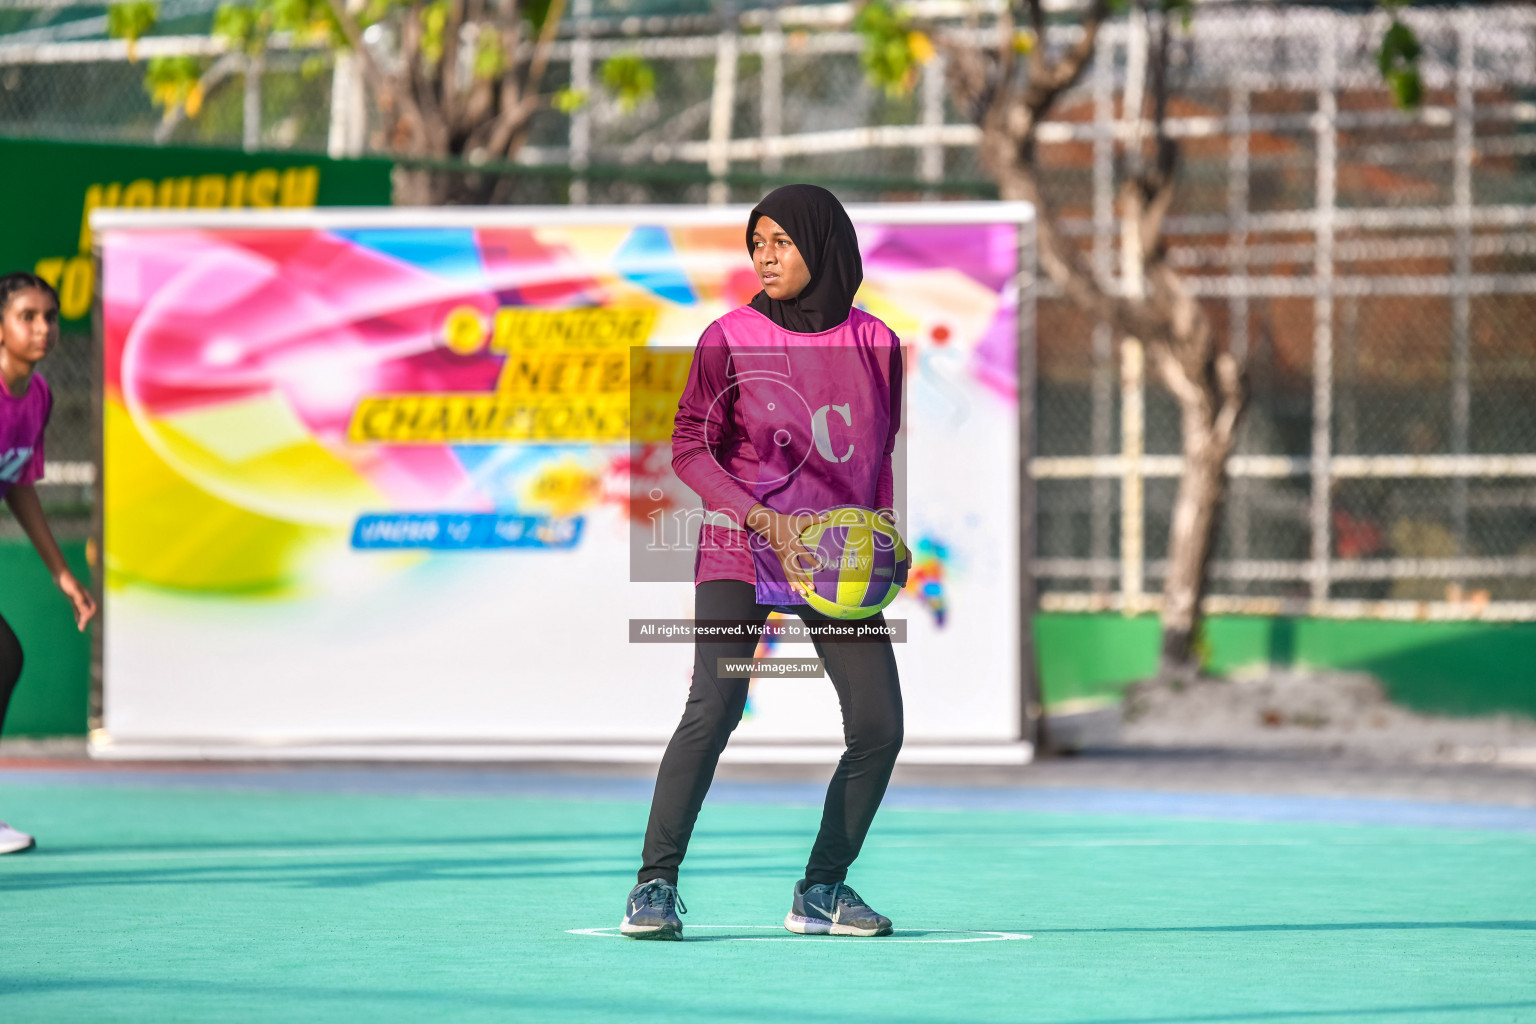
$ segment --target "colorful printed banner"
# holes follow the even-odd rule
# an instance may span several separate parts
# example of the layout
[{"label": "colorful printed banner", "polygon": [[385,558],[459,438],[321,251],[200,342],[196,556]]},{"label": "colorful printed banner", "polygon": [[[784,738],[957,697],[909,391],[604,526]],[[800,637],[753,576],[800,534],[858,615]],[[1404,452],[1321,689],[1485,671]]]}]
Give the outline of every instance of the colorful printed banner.
[{"label": "colorful printed banner", "polygon": [[[629,644],[629,619],[692,616],[692,536],[676,539],[680,572],[667,583],[631,582],[631,548],[664,514],[699,504],[670,470],[670,429],[696,338],[713,319],[748,300],[757,287],[741,234],[745,209],[617,208],[601,210],[357,211],[156,223],[150,215],[103,219],[105,552],[109,621],[105,658],[105,731],[118,743],[665,741],[680,714],[693,659],[687,644]],[[1017,366],[1019,207],[969,205],[853,208],[866,267],[859,305],[888,322],[907,346],[906,413],[897,460],[914,571],[887,617],[908,620],[907,642],[897,648],[911,744],[1018,738]],[[836,740],[842,733],[834,691],[824,678],[758,680],[739,740]]]}]

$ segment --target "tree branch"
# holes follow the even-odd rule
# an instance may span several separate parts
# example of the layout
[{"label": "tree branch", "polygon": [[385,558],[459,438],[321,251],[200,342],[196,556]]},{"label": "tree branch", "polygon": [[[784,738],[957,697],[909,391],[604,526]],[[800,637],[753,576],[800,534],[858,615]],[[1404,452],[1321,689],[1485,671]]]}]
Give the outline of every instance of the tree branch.
[{"label": "tree branch", "polygon": [[1149,54],[1149,76],[1153,103],[1152,123],[1155,154],[1150,170],[1144,161],[1138,161],[1141,168],[1136,180],[1142,193],[1143,207],[1140,224],[1143,258],[1147,260],[1159,260],[1164,250],[1163,226],[1167,212],[1174,198],[1174,177],[1179,155],[1179,145],[1167,134],[1167,113],[1171,90],[1169,71],[1170,20],[1164,11],[1160,16],[1148,20],[1154,25]]},{"label": "tree branch", "polygon": [[486,147],[491,154],[499,156],[508,153],[519,138],[525,133],[530,120],[539,107],[538,87],[544,73],[565,5],[565,0],[552,0],[548,9],[520,88],[511,73],[504,77],[501,92],[501,108],[487,135]]},{"label": "tree branch", "polygon": [[[200,76],[195,86],[202,92],[204,104],[211,97],[215,90],[231,79],[233,75],[244,67],[244,56],[237,51],[225,54]],[[166,115],[157,126],[153,134],[153,142],[158,146],[170,141],[177,127],[187,119],[186,104],[182,103],[167,111]]]},{"label": "tree branch", "polygon": [[970,120],[980,121],[991,102],[987,87],[988,71],[988,58],[978,48],[954,41],[947,36],[938,36],[934,41],[936,50],[943,56],[946,85],[957,107],[965,111]]},{"label": "tree branch", "polygon": [[447,130],[450,135],[454,134],[455,119],[459,110],[458,81],[458,57],[461,29],[464,13],[464,0],[444,0],[447,12],[443,34],[442,52],[439,62],[437,100]]},{"label": "tree branch", "polygon": [[[424,36],[421,2],[415,0],[405,18],[402,29],[402,65],[408,93],[414,97],[421,119],[421,133],[427,151],[442,155],[449,154],[449,135],[436,92],[427,76],[421,44]],[[440,54],[438,62],[438,74],[442,74],[443,64]]]},{"label": "tree branch", "polygon": [[1044,6],[1041,0],[1028,0],[1026,5],[1029,17],[1031,29],[1034,33],[1038,44],[1044,44],[1046,32],[1046,26]]},{"label": "tree branch", "polygon": [[1157,338],[1147,343],[1153,358],[1153,365],[1161,381],[1182,408],[1196,407],[1204,409],[1207,405],[1205,392],[1190,374],[1188,369],[1165,339]]},{"label": "tree branch", "polygon": [[529,67],[525,91],[532,92],[537,90],[547,65],[551,49],[556,37],[559,21],[563,16],[566,0],[552,0],[547,10]]},{"label": "tree branch", "polygon": [[1165,248],[1163,229],[1168,211],[1174,199],[1175,189],[1173,180],[1170,176],[1164,178],[1159,184],[1156,191],[1146,203],[1141,216],[1141,231],[1143,258],[1151,261],[1161,261]]},{"label": "tree branch", "polygon": [[1216,356],[1214,370],[1222,401],[1214,426],[1217,437],[1226,445],[1230,445],[1238,421],[1246,402],[1246,384],[1242,368],[1232,352],[1224,351]]},{"label": "tree branch", "polygon": [[[476,78],[465,97],[460,113],[461,124],[468,127],[470,138],[484,134],[483,130],[494,106],[495,92],[490,79]],[[466,150],[473,148],[466,144]]]},{"label": "tree branch", "polygon": [[364,42],[357,22],[347,10],[345,0],[328,0],[328,4],[343,32],[351,49],[360,61],[364,77],[377,96],[386,96],[399,104],[406,118],[416,125],[414,133],[420,142],[425,143],[424,126],[420,108],[405,90],[396,90],[386,75],[381,71]]},{"label": "tree branch", "polygon": [[[1045,57],[1046,39],[1042,29],[1032,54],[1040,56],[1038,62],[1032,59],[1030,81],[1022,100],[1037,121],[1062,92],[1074,85],[1091,59],[1100,27],[1109,14],[1109,0],[1093,0],[1082,22],[1083,36],[1060,58],[1049,62]],[[1032,10],[1042,7],[1042,0],[1029,0]]]},{"label": "tree branch", "polygon": [[1036,209],[1036,244],[1040,265],[1054,284],[1063,289],[1075,304],[1101,318],[1114,322],[1120,319],[1119,302],[1100,287],[1075,250],[1061,240],[1056,231],[1053,212],[1041,193],[1033,171],[1020,169],[1009,191],[1009,198],[1022,199],[1031,203]]}]

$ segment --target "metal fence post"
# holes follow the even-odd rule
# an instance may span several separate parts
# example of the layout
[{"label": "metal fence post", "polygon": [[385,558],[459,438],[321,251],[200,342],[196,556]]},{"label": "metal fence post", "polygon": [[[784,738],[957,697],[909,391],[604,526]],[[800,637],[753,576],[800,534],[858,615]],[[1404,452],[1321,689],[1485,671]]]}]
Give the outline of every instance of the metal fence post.
[{"label": "metal fence post", "polygon": [[[945,122],[945,65],[943,56],[936,56],[925,65],[922,75],[922,125],[938,130]],[[932,138],[919,149],[918,178],[924,182],[937,184],[943,180],[945,159],[944,147],[938,138]],[[938,200],[938,192],[930,190],[924,193],[924,199]]]},{"label": "metal fence post", "polygon": [[[1228,272],[1234,283],[1228,302],[1228,349],[1239,365],[1246,366],[1249,354],[1249,297],[1247,287],[1247,264],[1251,123],[1250,118],[1251,96],[1246,84],[1238,80],[1231,85],[1229,99],[1229,145],[1227,175],[1228,197]],[[1233,558],[1244,559],[1250,555],[1251,507],[1249,488],[1232,479],[1228,486]]]},{"label": "metal fence post", "polygon": [[249,152],[259,150],[261,139],[261,124],[262,108],[261,79],[264,68],[262,59],[258,56],[246,56],[244,72],[242,143],[245,150]]},{"label": "metal fence post", "polygon": [[[1145,413],[1144,347],[1140,338],[1125,337],[1121,343],[1122,409],[1121,586],[1124,615],[1136,615],[1142,610],[1145,566],[1144,535],[1144,471]],[[1126,158],[1133,170],[1140,159],[1144,126],[1142,115],[1148,40],[1145,11],[1138,7],[1132,9],[1127,32],[1127,68],[1121,122],[1127,127]],[[1121,223],[1120,268],[1122,294],[1135,300],[1143,295],[1143,262],[1139,225],[1133,216],[1124,216]]]},{"label": "metal fence post", "polygon": [[327,152],[332,159],[339,159],[360,155],[363,150],[366,133],[366,109],[364,85],[360,63],[355,54],[339,50],[334,57]]},{"label": "metal fence post", "polygon": [[[1114,259],[1113,160],[1114,146],[1115,36],[1109,30],[1101,31],[1096,43],[1092,82],[1095,122],[1092,181],[1093,209],[1093,266],[1101,288],[1108,290],[1114,286]],[[1091,455],[1098,457],[1112,455],[1114,387],[1114,338],[1110,323],[1100,321],[1093,327],[1090,426]],[[1112,486],[1110,478],[1096,475],[1090,482],[1089,554],[1095,562],[1110,559]],[[1096,593],[1106,589],[1114,582],[1110,578],[1096,576],[1089,582]]]},{"label": "metal fence post", "polygon": [[1337,172],[1336,159],[1337,77],[1337,41],[1333,16],[1321,20],[1323,29],[1316,38],[1321,51],[1322,70],[1315,124],[1317,155],[1315,203],[1313,409],[1311,448],[1312,495],[1310,504],[1311,548],[1311,596],[1314,602],[1326,601],[1329,595],[1329,562],[1331,550],[1331,476],[1333,372],[1332,335],[1334,273],[1333,258]]},{"label": "metal fence post", "polygon": [[763,26],[760,39],[761,69],[760,113],[763,154],[760,164],[763,174],[778,173],[782,162],[781,157],[772,148],[772,141],[782,134],[784,36],[778,11],[770,11]]},{"label": "metal fence post", "polygon": [[[570,169],[576,173],[569,185],[569,202],[574,205],[585,205],[588,200],[588,183],[582,173],[590,163],[591,133],[590,102],[584,102],[570,116],[568,141]],[[592,0],[574,0],[573,13],[576,23],[576,37],[572,43],[570,73],[570,88],[576,93],[590,97],[592,90],[592,56],[591,22]]]},{"label": "metal fence post", "polygon": [[[1450,438],[1450,453],[1458,457],[1468,454],[1470,419],[1470,291],[1472,232],[1471,218],[1473,201],[1471,176],[1474,138],[1473,82],[1475,47],[1472,22],[1463,11],[1456,19],[1456,48],[1453,197],[1454,243],[1453,267]],[[1460,474],[1452,478],[1452,533],[1457,557],[1467,554],[1468,504],[1468,477]]]},{"label": "metal fence post", "polygon": [[1229,116],[1231,120],[1228,161],[1229,273],[1234,282],[1228,302],[1230,322],[1229,349],[1240,363],[1247,360],[1249,346],[1248,328],[1249,296],[1246,281],[1248,274],[1247,264],[1251,122],[1250,117],[1251,95],[1246,84],[1238,83],[1231,87]]},{"label": "metal fence post", "polygon": [[1019,524],[1018,542],[1020,627],[1019,631],[1020,737],[1033,745],[1037,754],[1047,742],[1043,698],[1035,657],[1033,628],[1038,602],[1035,560],[1038,555],[1038,506],[1035,480],[1031,465],[1038,448],[1037,435],[1037,228],[1038,209],[1019,231],[1017,331],[1017,372]]},{"label": "metal fence post", "polygon": [[729,186],[723,179],[730,169],[729,145],[731,140],[737,72],[737,20],[734,10],[728,9],[721,14],[725,23],[717,38],[713,89],[710,106],[708,169],[713,179],[708,189],[708,200],[711,205],[723,205],[729,201]]},{"label": "metal fence post", "polygon": [[1144,453],[1144,353],[1141,339],[1126,337],[1121,341],[1122,401],[1121,553],[1121,589],[1124,615],[1136,615],[1142,610],[1144,581],[1144,481],[1142,460]]}]

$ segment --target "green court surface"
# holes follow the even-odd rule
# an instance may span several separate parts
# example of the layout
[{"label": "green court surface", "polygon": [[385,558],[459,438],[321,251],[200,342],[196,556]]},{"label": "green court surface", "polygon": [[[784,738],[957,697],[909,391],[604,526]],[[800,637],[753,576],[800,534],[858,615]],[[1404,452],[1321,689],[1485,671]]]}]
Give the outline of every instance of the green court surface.
[{"label": "green court surface", "polygon": [[686,942],[657,944],[612,937],[637,865],[650,785],[639,780],[531,779],[455,784],[448,776],[24,771],[0,771],[0,817],[39,836],[37,851],[0,859],[0,1019],[22,1021],[360,1020],[1038,1022],[1536,1021],[1536,811],[1354,801],[1216,798],[893,788],[849,881],[898,926],[890,939],[796,938],[779,926],[818,820],[818,786],[722,784],[706,806],[682,877]]}]

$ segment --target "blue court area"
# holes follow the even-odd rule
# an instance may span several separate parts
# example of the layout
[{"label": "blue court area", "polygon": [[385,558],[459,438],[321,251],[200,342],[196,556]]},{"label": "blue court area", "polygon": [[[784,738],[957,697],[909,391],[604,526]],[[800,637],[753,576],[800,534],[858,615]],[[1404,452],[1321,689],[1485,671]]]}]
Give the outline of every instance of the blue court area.
[{"label": "blue court area", "polygon": [[893,787],[850,882],[897,925],[895,935],[877,940],[790,936],[780,925],[819,818],[819,785],[716,782],[681,878],[686,942],[642,943],[613,936],[636,868],[650,792],[648,780],[427,769],[125,771],[0,770],[0,816],[40,837],[36,852],[0,859],[0,1017],[7,1021],[346,1020],[1045,1022],[1104,1024],[1141,1022],[1536,1021],[1536,809],[1377,801],[1020,788]]}]

